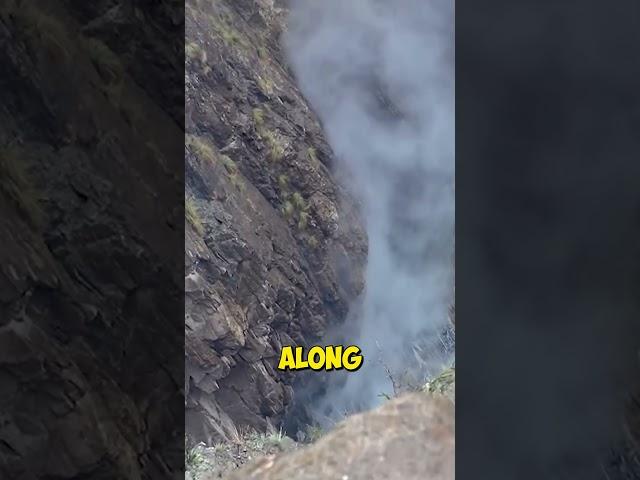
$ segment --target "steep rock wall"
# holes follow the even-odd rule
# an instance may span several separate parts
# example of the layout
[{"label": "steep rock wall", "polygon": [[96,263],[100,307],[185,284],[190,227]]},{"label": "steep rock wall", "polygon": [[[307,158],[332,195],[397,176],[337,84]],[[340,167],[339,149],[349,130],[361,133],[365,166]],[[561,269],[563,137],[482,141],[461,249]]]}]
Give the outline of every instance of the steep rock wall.
[{"label": "steep rock wall", "polygon": [[196,439],[210,442],[231,436],[235,429],[248,426],[262,430],[280,421],[292,399],[292,376],[279,373],[274,367],[282,344],[312,344],[320,341],[330,324],[343,322],[350,301],[362,288],[362,268],[366,254],[366,238],[358,220],[357,207],[330,172],[332,157],[319,124],[295,86],[295,82],[283,61],[279,38],[285,26],[286,8],[283,3],[266,0],[188,1],[186,13],[186,144],[185,151],[187,220],[185,262],[185,304],[187,431]]},{"label": "steep rock wall", "polygon": [[[182,179],[172,174],[182,168],[181,139],[182,108],[170,108],[182,94],[182,66],[166,48],[180,46],[183,25],[182,10],[151,2],[132,2],[61,0],[7,1],[0,3],[0,259],[0,479],[68,478],[119,479],[165,479],[181,477],[183,446],[182,346],[180,325],[182,298],[181,258],[175,256],[182,248]],[[165,72],[166,84],[151,84],[155,68]]]}]

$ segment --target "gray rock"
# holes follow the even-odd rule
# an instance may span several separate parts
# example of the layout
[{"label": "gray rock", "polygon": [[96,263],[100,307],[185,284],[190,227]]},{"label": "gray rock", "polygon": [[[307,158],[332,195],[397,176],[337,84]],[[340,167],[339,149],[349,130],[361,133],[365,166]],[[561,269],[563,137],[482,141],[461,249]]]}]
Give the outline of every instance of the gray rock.
[{"label": "gray rock", "polygon": [[[292,399],[291,378],[282,376],[275,367],[282,344],[315,343],[324,333],[328,316],[339,322],[351,297],[358,292],[341,289],[330,251],[342,250],[355,271],[363,267],[366,245],[353,200],[349,198],[327,168],[332,156],[319,124],[286,70],[282,68],[279,38],[287,12],[272,2],[242,2],[225,0],[199,3],[187,9],[186,38],[195,45],[186,67],[187,190],[202,225],[201,231],[188,224],[185,241],[186,353],[191,374],[187,376],[189,432],[195,440],[216,441],[232,438],[236,428],[252,427],[260,430],[279,422]],[[226,362],[227,368],[219,367],[219,358]],[[287,98],[286,109],[279,98]]]}]

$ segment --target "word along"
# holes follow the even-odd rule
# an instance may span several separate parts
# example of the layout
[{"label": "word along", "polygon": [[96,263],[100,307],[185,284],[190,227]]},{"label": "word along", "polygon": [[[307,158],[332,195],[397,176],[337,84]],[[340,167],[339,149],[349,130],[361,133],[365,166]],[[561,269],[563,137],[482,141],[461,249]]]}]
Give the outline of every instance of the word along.
[{"label": "word along", "polygon": [[356,371],[361,367],[363,360],[363,356],[359,347],[352,345],[345,347],[340,345],[338,346],[314,346],[310,348],[305,358],[304,347],[283,346],[278,365],[278,370],[303,370],[308,368],[315,371],[325,370],[328,371],[344,369],[348,371]]}]

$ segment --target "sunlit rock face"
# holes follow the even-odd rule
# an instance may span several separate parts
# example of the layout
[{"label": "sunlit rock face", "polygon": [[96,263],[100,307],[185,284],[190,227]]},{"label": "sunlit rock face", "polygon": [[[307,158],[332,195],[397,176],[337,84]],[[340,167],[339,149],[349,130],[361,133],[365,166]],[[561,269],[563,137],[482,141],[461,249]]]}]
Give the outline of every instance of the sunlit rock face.
[{"label": "sunlit rock face", "polygon": [[331,173],[334,158],[319,123],[302,96],[284,60],[280,39],[289,13],[280,2],[219,0],[212,2],[186,2],[186,145],[185,152],[187,215],[185,246],[186,419],[188,435],[208,443],[228,439],[237,428],[252,427],[262,431],[280,422],[292,401],[294,377],[300,389],[306,375],[280,372],[275,369],[282,345],[309,345],[322,342],[328,328],[344,321],[351,301],[362,289],[367,243],[355,202],[342,185],[345,179]]}]

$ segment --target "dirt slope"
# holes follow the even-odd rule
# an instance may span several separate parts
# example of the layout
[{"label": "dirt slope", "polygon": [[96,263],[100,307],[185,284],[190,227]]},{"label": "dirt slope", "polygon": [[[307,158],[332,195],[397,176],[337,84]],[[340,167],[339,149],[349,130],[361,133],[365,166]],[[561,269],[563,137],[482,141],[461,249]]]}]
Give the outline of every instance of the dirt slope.
[{"label": "dirt slope", "polygon": [[[266,456],[255,463],[232,473],[226,480],[285,480],[289,479],[306,480],[404,480],[409,479],[454,480],[455,427],[453,402],[447,397],[418,393],[400,397],[389,402],[375,410],[350,417],[313,445],[279,456]],[[214,480],[211,476],[202,480]]]}]

